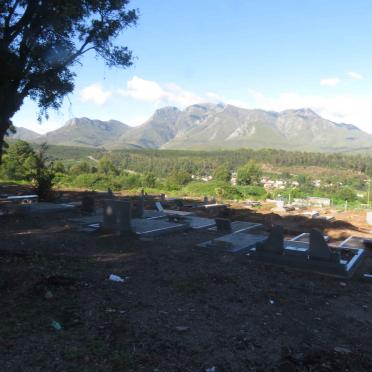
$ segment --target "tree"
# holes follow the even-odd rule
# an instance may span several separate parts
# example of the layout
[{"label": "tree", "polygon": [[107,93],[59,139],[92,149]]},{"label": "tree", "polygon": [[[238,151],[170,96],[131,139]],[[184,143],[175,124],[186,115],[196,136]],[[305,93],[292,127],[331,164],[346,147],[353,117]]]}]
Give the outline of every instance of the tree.
[{"label": "tree", "polygon": [[355,201],[357,198],[357,194],[349,187],[342,187],[335,195],[335,197],[338,199],[346,201]]},{"label": "tree", "polygon": [[11,118],[21,107],[25,98],[29,97],[37,103],[40,109],[39,118],[46,116],[49,108],[59,108],[65,95],[73,91],[75,74],[72,70],[73,66],[80,62],[83,55],[89,51],[93,51],[106,62],[108,66],[126,67],[132,64],[132,53],[127,47],[114,45],[113,41],[121,31],[136,23],[138,17],[136,9],[127,10],[129,0],[66,0],[62,1],[40,0],[2,0],[0,4],[0,160],[1,162],[4,137],[7,131],[12,128]]},{"label": "tree", "polygon": [[4,161],[2,165],[2,169],[4,176],[9,179],[16,180],[30,180],[30,175],[35,165],[35,158],[36,154],[30,145],[26,142],[21,140],[17,140],[16,142],[12,143],[9,147],[5,156],[4,157]]},{"label": "tree", "polygon": [[53,162],[50,162],[47,155],[48,147],[46,143],[43,143],[35,154],[33,161],[33,167],[30,173],[31,178],[34,185],[36,194],[39,196],[40,200],[48,200],[52,199],[52,193],[53,183],[56,173],[54,167]]},{"label": "tree", "polygon": [[216,168],[213,174],[213,179],[220,181],[226,182],[230,182],[231,178],[231,172],[224,166],[220,166]]},{"label": "tree", "polygon": [[172,173],[168,178],[169,183],[176,185],[184,186],[192,181],[191,175],[188,173],[184,171],[176,171]]},{"label": "tree", "polygon": [[146,187],[153,188],[156,186],[156,178],[154,174],[150,172],[146,172],[142,177],[142,186]]},{"label": "tree", "polygon": [[83,162],[76,163],[71,166],[69,170],[69,173],[72,175],[79,175],[85,173],[91,173],[91,168],[87,161],[81,161]]},{"label": "tree", "polygon": [[259,184],[260,181],[262,176],[262,172],[261,168],[252,161],[249,161],[247,164],[237,170],[237,181],[238,185],[252,185]]},{"label": "tree", "polygon": [[98,170],[100,173],[104,173],[106,176],[111,173],[113,174],[117,174],[118,173],[110,157],[106,155],[103,155],[99,161],[98,164]]}]

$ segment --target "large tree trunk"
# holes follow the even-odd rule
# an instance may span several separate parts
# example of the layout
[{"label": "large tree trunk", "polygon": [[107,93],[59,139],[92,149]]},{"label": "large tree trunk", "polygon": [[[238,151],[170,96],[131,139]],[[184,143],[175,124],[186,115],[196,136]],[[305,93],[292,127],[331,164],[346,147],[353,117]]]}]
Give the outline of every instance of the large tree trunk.
[{"label": "large tree trunk", "polygon": [[2,163],[2,158],[4,146],[4,139],[7,131],[10,127],[11,123],[10,117],[6,117],[6,115],[2,116],[0,112],[0,166]]},{"label": "large tree trunk", "polygon": [[12,84],[7,84],[1,85],[1,79],[0,82],[0,163],[1,165],[4,146],[4,141],[5,135],[9,128],[11,127],[12,123],[11,119],[14,115],[20,108],[23,102],[23,99],[17,91],[17,85],[15,82]]}]

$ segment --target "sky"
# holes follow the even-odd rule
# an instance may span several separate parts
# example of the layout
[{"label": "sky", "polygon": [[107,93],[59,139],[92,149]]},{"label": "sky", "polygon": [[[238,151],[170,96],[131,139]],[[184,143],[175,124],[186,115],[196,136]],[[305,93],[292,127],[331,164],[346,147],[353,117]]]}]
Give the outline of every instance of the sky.
[{"label": "sky", "polygon": [[75,90],[66,97],[60,111],[49,111],[49,119],[37,122],[38,107],[28,98],[12,120],[14,124],[42,133],[57,129],[73,117],[86,117],[103,120],[115,119],[132,126],[139,125],[149,118],[158,107],[176,106],[181,109],[195,103],[208,102],[222,102],[250,109],[255,108],[277,111],[308,107],[329,120],[353,124],[372,134],[372,0],[310,0],[160,0],[132,0],[129,6],[139,9],[140,17],[137,26],[123,31],[117,40],[117,44],[129,46],[135,57],[133,65],[126,69],[110,69],[92,53],[84,57],[82,64],[74,69],[76,73]]}]

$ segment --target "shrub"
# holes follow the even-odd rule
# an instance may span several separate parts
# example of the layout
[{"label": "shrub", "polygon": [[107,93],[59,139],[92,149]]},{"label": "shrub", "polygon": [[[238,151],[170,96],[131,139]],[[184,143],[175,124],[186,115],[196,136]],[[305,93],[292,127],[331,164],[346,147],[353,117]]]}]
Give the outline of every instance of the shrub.
[{"label": "shrub", "polygon": [[227,182],[225,183],[230,182],[231,178],[231,172],[224,166],[220,166],[216,168],[213,174],[213,179],[218,181]]}]

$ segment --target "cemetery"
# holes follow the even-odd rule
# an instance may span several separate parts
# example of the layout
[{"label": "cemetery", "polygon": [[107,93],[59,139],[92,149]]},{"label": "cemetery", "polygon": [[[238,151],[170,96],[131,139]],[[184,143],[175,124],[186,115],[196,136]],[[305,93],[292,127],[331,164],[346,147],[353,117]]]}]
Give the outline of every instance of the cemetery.
[{"label": "cemetery", "polygon": [[[352,365],[366,371],[372,366],[372,362],[359,352],[362,348],[367,353],[372,347],[370,335],[372,296],[371,288],[372,264],[369,235],[366,230],[344,222],[261,214],[242,206],[222,204],[213,200],[169,199],[162,195],[121,195],[110,192],[102,193],[66,192],[54,203],[39,202],[30,194],[19,195],[10,187],[0,200],[1,220],[0,264],[2,272],[1,296],[2,300],[1,316],[9,322],[2,329],[0,358],[9,365],[35,351],[45,359],[45,368],[51,368],[53,358],[62,358],[64,367],[85,363],[92,369],[99,363],[100,368],[118,363],[118,370],[137,370],[133,366],[144,365],[144,371],[160,365],[166,370],[178,370],[185,365],[190,365],[192,370],[203,370],[214,365],[231,370],[243,364],[267,369],[280,365],[316,371],[325,357],[338,370]],[[173,351],[166,357],[158,357],[165,344]],[[110,349],[119,347],[122,351],[116,360]],[[273,333],[280,336],[277,342],[267,342]],[[54,344],[51,358],[49,347]]]}]

